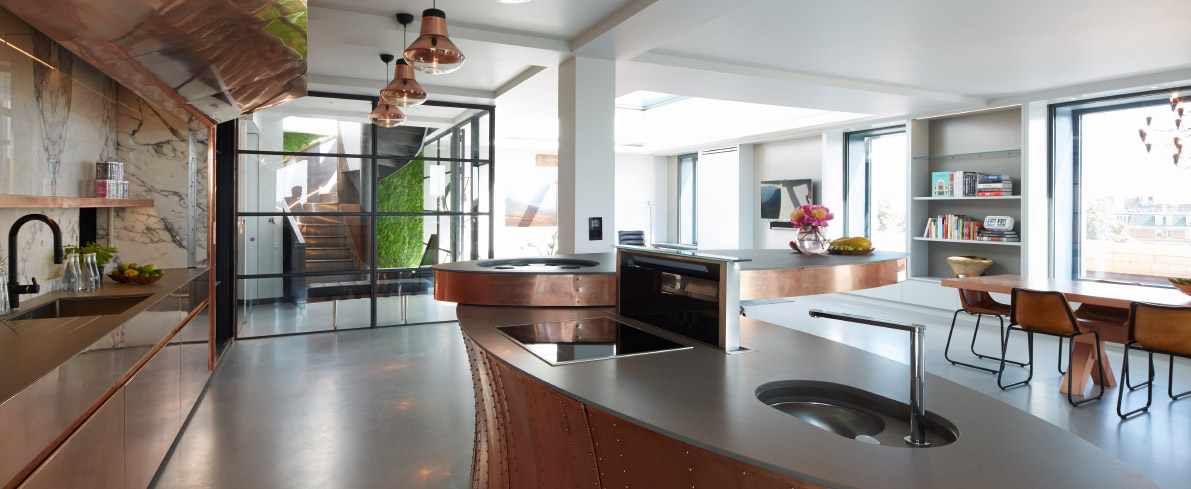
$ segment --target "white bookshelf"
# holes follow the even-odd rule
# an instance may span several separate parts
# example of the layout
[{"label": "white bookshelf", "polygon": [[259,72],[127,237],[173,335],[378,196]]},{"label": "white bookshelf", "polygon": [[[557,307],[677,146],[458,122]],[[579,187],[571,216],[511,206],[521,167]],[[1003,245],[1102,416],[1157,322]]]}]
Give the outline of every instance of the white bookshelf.
[{"label": "white bookshelf", "polygon": [[[910,165],[909,178],[910,199],[907,226],[909,233],[909,278],[924,285],[935,284],[943,277],[952,277],[952,272],[946,261],[947,257],[957,255],[988,257],[995,262],[985,274],[1021,274],[1025,244],[1030,237],[1026,234],[1022,176],[1026,174],[1022,156],[1022,118],[1020,108],[1015,107],[1005,110],[987,111],[953,116],[910,121],[908,129]],[[1022,241],[1011,242],[940,239],[923,237],[927,219],[945,214],[966,215],[981,221],[989,215],[1006,215],[1014,218]],[[931,194],[931,173],[940,171],[964,171],[1009,175],[1014,182],[1014,192],[1019,195],[983,197],[936,197]],[[955,294],[952,289],[938,293]]]}]

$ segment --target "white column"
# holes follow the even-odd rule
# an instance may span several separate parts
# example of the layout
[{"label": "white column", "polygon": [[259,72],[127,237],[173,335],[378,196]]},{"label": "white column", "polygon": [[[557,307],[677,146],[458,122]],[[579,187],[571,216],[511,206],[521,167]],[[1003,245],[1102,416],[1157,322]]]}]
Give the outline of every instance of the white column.
[{"label": "white column", "polygon": [[[615,205],[614,182],[615,167],[614,136],[615,61],[581,57],[573,57],[559,65],[559,84],[558,107],[559,120],[558,215],[558,252],[563,254],[576,253],[607,252],[616,242],[614,220]],[[601,240],[589,240],[588,224],[591,217],[602,217],[603,235]]]}]

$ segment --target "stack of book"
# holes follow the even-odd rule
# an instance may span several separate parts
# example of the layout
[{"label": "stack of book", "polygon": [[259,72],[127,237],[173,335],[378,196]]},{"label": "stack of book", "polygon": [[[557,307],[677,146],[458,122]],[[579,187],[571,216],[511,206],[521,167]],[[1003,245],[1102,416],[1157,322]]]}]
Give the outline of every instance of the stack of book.
[{"label": "stack of book", "polygon": [[948,214],[929,219],[924,234],[924,238],[956,240],[976,240],[984,231],[983,222],[964,215],[954,215]]},{"label": "stack of book", "polygon": [[1013,242],[1020,242],[1020,237],[1017,231],[993,231],[981,229],[977,234],[976,239],[980,241]]},{"label": "stack of book", "polygon": [[976,195],[981,197],[1002,196],[1009,196],[1013,195],[1013,182],[1008,175],[981,175],[979,183],[976,184]]},{"label": "stack of book", "polygon": [[992,175],[975,172],[959,171],[945,172],[932,172],[931,197],[973,197],[996,196],[1008,196],[1013,195],[1012,182],[1010,175]]}]

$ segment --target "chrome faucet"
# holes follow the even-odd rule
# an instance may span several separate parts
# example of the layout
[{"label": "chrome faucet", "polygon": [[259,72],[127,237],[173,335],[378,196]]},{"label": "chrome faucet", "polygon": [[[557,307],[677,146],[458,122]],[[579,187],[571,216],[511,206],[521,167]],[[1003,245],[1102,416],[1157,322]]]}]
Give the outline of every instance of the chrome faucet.
[{"label": "chrome faucet", "polygon": [[925,329],[924,325],[882,320],[863,316],[839,313],[830,313],[818,310],[811,310],[809,316],[813,317],[840,320],[910,332],[911,338],[910,365],[911,373],[910,398],[910,434],[904,438],[907,444],[914,447],[926,447],[932,445],[926,434],[926,412],[924,396],[924,382],[925,378],[924,359],[924,335]]},{"label": "chrome faucet", "polygon": [[21,227],[27,222],[36,220],[44,222],[52,230],[54,251],[53,259],[55,264],[62,264],[64,255],[61,230],[56,222],[44,214],[30,214],[21,217],[16,220],[10,229],[8,243],[9,288],[8,288],[10,307],[15,310],[19,308],[19,299],[20,295],[40,292],[40,287],[35,277],[31,278],[32,283],[28,285],[20,285],[17,270],[17,236]]}]

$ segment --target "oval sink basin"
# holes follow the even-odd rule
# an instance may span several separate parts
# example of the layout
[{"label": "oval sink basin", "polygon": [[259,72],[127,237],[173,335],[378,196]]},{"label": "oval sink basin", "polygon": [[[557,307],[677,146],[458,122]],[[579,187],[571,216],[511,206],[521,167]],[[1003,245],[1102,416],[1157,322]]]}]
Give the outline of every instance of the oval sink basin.
[{"label": "oval sink basin", "polygon": [[[898,447],[907,447],[903,438],[909,434],[910,406],[864,390],[841,384],[816,381],[791,380],[767,383],[757,389],[756,396],[761,402],[775,409],[816,427],[843,437],[871,444]],[[959,435],[953,424],[927,411],[927,431],[933,447],[943,446],[955,441]]]}]

